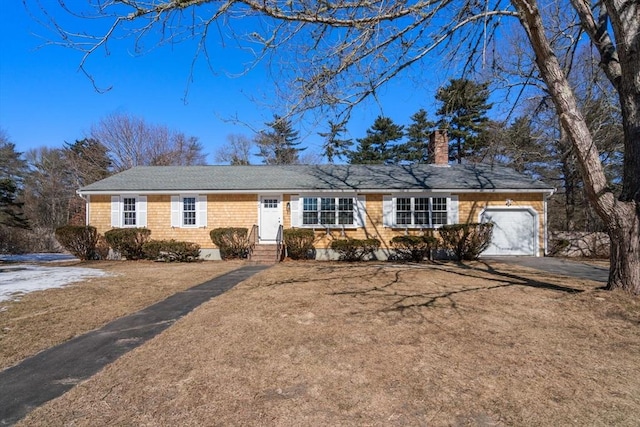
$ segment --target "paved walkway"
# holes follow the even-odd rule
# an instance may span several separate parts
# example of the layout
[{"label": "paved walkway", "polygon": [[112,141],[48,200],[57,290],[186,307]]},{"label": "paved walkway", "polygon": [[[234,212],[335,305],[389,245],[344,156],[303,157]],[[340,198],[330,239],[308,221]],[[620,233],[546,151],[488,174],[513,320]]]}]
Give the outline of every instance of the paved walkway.
[{"label": "paved walkway", "polygon": [[129,351],[139,346],[172,325],[177,320],[208,300],[223,293],[242,281],[267,268],[267,265],[248,265],[240,268],[184,291],[177,293],[162,301],[133,314],[116,320],[98,329],[51,348],[27,359],[15,366],[0,372],[0,425],[11,425],[25,416],[33,409],[48,401],[61,395],[78,383],[89,378],[105,366]]},{"label": "paved walkway", "polygon": [[513,257],[493,257],[481,258],[484,260],[494,260],[506,263],[519,265],[544,271],[552,273],[607,283],[608,277],[608,268],[596,266],[563,258],[515,256]]}]

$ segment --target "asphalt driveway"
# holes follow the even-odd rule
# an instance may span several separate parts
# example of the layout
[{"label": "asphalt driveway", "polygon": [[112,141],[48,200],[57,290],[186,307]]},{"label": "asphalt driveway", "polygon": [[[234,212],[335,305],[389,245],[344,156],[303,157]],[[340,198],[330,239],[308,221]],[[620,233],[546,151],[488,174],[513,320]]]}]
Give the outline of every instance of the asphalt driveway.
[{"label": "asphalt driveway", "polygon": [[34,408],[62,394],[132,349],[139,346],[172,325],[179,319],[206,301],[227,291],[240,282],[265,269],[268,265],[247,265],[184,291],[175,294],[166,299],[130,315],[117,319],[101,328],[97,329],[41,352],[12,367],[0,372],[0,426],[14,424]]},{"label": "asphalt driveway", "polygon": [[490,260],[532,268],[556,274],[607,283],[609,273],[608,268],[593,265],[564,258],[546,257],[514,256],[512,257],[495,257],[481,258],[484,260]]}]

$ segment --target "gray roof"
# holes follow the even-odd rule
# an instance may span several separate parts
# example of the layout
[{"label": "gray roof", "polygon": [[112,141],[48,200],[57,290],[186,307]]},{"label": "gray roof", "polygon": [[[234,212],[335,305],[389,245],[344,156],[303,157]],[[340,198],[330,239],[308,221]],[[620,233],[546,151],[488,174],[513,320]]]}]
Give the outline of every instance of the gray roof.
[{"label": "gray roof", "polygon": [[511,169],[497,166],[467,164],[446,166],[422,164],[418,165],[303,165],[269,166],[158,166],[136,167],[81,188],[80,193],[155,192],[249,192],[272,191],[292,192],[319,191],[433,190],[506,191],[510,190],[533,191],[551,191],[552,187],[540,181],[532,179]]}]

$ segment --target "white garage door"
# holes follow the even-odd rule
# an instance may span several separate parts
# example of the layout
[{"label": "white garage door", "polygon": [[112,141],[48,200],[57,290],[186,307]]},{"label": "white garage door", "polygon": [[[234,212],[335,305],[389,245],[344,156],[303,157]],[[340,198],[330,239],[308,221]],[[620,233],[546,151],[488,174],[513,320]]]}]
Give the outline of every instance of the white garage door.
[{"label": "white garage door", "polygon": [[481,217],[481,222],[488,222],[490,221],[494,223],[493,235],[491,245],[481,254],[489,256],[516,255],[536,255],[536,251],[537,217],[534,211],[528,209],[508,208],[488,208],[483,213]]}]

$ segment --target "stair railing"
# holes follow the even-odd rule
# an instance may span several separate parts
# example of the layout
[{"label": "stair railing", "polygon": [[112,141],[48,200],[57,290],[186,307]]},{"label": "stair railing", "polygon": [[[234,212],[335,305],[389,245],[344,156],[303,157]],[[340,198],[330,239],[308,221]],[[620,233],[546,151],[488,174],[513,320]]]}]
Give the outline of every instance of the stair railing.
[{"label": "stair railing", "polygon": [[278,228],[278,231],[276,237],[277,250],[276,257],[276,262],[281,262],[284,256],[284,250],[283,231],[283,227],[281,223]]},{"label": "stair railing", "polygon": [[248,253],[248,258],[251,259],[251,257],[254,251],[255,245],[257,244],[258,240],[258,232],[259,230],[258,225],[254,224],[251,229],[251,230],[247,239]]}]

